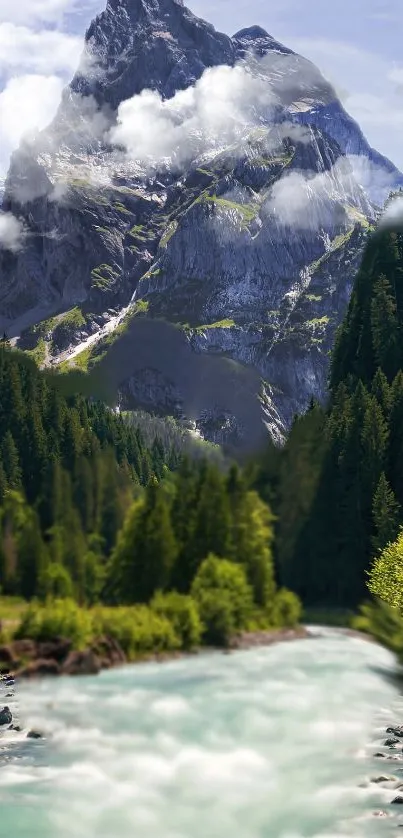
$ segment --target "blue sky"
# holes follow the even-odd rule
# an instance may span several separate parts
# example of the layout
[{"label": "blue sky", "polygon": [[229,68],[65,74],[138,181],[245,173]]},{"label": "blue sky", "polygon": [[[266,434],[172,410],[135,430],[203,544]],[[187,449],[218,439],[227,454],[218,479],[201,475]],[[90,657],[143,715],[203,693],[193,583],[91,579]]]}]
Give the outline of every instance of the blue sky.
[{"label": "blue sky", "polygon": [[[371,143],[390,158],[403,170],[403,50],[401,45],[403,29],[403,0],[340,0],[332,4],[324,4],[322,0],[237,0],[187,0],[193,11],[213,23],[217,28],[230,34],[245,26],[259,24],[279,40],[314,61],[334,85],[348,111],[357,119]],[[86,27],[93,16],[104,8],[105,0],[0,0],[0,177],[5,173],[11,151],[18,145],[22,134],[45,126],[51,119],[57,107],[62,89],[72,76],[82,48],[82,40]]]}]

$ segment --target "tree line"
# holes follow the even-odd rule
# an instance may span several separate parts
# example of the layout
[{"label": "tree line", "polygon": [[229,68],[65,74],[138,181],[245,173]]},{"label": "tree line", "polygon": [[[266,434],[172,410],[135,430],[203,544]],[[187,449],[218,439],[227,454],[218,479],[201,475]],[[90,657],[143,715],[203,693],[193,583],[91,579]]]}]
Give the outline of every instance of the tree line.
[{"label": "tree line", "polygon": [[284,449],[279,451],[270,446],[255,473],[254,482],[266,496],[271,498],[277,518],[276,539],[276,560],[281,581],[298,593],[306,604],[354,607],[368,596],[368,572],[374,560],[388,543],[393,542],[403,524],[403,234],[399,229],[380,229],[368,244],[362,266],[357,276],[347,314],[338,332],[331,365],[328,408],[312,403],[305,415],[296,419]]},{"label": "tree line", "polygon": [[299,611],[298,601],[289,591],[278,591],[272,555],[273,517],[269,507],[250,486],[237,466],[228,467],[220,457],[191,459],[176,446],[166,448],[159,437],[146,440],[133,421],[81,396],[65,397],[59,389],[57,376],[45,374],[21,353],[13,351],[4,342],[0,348],[0,583],[4,594],[42,600],[62,598],[86,607],[101,603],[112,606],[148,605],[160,595],[191,596],[198,603],[212,636],[228,637],[231,631],[251,623],[261,627],[296,621]]},{"label": "tree line", "polygon": [[40,372],[34,363],[20,352],[11,351],[4,340],[0,347],[0,581],[4,594],[18,594],[28,599],[70,580],[81,598],[90,595],[89,588],[99,589],[104,564],[114,545],[133,495],[153,477],[160,480],[166,469],[177,467],[179,453],[164,449],[157,437],[149,447],[145,445],[141,432],[100,403],[88,401],[81,396],[65,398],[57,387],[57,378]]}]

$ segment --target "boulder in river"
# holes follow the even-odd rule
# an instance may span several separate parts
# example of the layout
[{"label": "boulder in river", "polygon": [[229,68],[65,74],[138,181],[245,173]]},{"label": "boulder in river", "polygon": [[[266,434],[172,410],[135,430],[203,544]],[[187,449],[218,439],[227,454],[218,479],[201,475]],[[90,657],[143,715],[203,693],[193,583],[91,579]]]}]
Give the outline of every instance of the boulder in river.
[{"label": "boulder in river", "polygon": [[396,738],[388,738],[384,743],[385,746],[392,747],[396,745],[397,744],[401,744],[400,740]]},{"label": "boulder in river", "polygon": [[27,733],[27,738],[30,739],[38,740],[44,738],[42,734],[40,732],[33,730],[32,730]]},{"label": "boulder in river", "polygon": [[386,733],[391,734],[395,737],[403,738],[403,726],[398,726],[394,727],[389,727],[386,729]]},{"label": "boulder in river", "polygon": [[8,706],[5,706],[0,712],[0,726],[9,725],[12,723],[12,715],[10,710]]},{"label": "boulder in river", "polygon": [[403,805],[403,797],[402,795],[398,795],[397,797],[392,800],[392,804],[401,805]]},{"label": "boulder in river", "polygon": [[395,782],[395,778],[389,776],[381,775],[381,776],[373,778],[371,778],[371,783],[377,784]]}]

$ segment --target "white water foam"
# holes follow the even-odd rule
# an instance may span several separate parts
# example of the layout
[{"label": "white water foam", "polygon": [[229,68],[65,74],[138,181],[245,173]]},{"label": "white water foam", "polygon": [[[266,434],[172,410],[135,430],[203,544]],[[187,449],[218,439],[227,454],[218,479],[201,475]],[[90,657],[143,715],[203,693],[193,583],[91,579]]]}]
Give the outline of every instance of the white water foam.
[{"label": "white water foam", "polygon": [[[377,645],[332,631],[327,636],[227,655],[213,654],[162,664],[149,664],[107,672],[96,678],[48,680],[18,687],[18,698],[24,723],[47,732],[46,741],[26,742],[15,758],[0,767],[1,838],[188,838],[345,838],[394,834],[402,818],[390,803],[397,791],[370,782],[376,775],[394,774],[403,781],[403,763],[374,760],[372,755],[380,749],[388,724],[403,722],[403,703],[393,682],[387,677],[393,670],[393,657]],[[372,813],[384,809],[390,817],[378,818]]]}]

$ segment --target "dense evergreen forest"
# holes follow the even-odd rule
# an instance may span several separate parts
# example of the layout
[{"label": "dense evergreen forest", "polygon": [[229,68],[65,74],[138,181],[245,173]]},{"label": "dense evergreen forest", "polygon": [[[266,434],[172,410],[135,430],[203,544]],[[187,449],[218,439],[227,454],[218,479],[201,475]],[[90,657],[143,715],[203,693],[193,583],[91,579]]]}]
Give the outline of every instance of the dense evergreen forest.
[{"label": "dense evergreen forest", "polygon": [[154,478],[159,480],[167,469],[178,465],[178,453],[165,449],[157,438],[147,448],[140,431],[99,403],[90,403],[80,396],[66,400],[57,387],[57,379],[39,372],[35,364],[20,353],[11,351],[4,340],[0,348],[0,474],[1,538],[0,549],[1,585],[4,593],[21,595],[27,598],[72,582],[80,599],[88,596],[99,587],[103,563],[113,547],[134,493]]},{"label": "dense evergreen forest", "polygon": [[305,606],[355,608],[368,597],[368,589],[381,596],[388,577],[389,593],[395,585],[396,550],[403,552],[403,419],[403,231],[381,228],[368,244],[344,322],[338,333],[331,364],[328,407],[312,402],[306,414],[296,418],[284,448],[270,445],[242,468],[225,460],[217,451],[208,459],[172,441],[182,436],[159,420],[148,422],[144,415],[122,416],[81,396],[65,397],[58,385],[58,375],[40,372],[32,361],[3,342],[0,347],[0,583],[3,594],[33,599],[65,598],[81,606],[145,607],[157,603],[157,610],[179,613],[191,599],[211,641],[224,640],[235,630],[247,627],[263,628],[295,623],[299,613],[298,596]]},{"label": "dense evergreen forest", "polygon": [[329,403],[327,410],[313,402],[305,415],[296,419],[284,449],[280,451],[269,446],[255,474],[255,484],[263,496],[271,500],[277,518],[276,556],[280,580],[299,594],[305,604],[354,607],[368,596],[368,571],[373,560],[386,545],[395,539],[403,522],[403,232],[398,229],[381,228],[368,244],[362,266],[357,278],[346,317],[338,333],[331,364]]},{"label": "dense evergreen forest", "polygon": [[244,479],[238,466],[229,467],[221,457],[200,458],[200,450],[194,458],[167,444],[176,435],[165,434],[165,446],[158,436],[146,439],[133,418],[120,416],[98,402],[89,402],[81,396],[65,398],[58,386],[58,377],[40,372],[31,360],[9,348],[4,340],[0,348],[0,582],[3,594],[21,596],[27,600],[57,598],[75,600],[80,606],[149,604],[157,594],[173,592],[198,599],[212,638],[224,637],[251,622],[261,628],[295,620],[299,610],[298,601],[287,591],[277,591],[272,557],[273,521],[270,509]]}]

